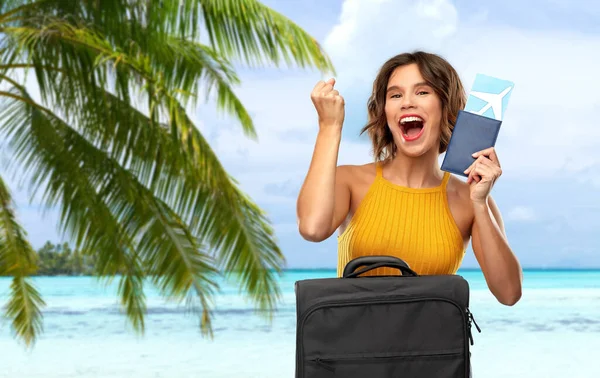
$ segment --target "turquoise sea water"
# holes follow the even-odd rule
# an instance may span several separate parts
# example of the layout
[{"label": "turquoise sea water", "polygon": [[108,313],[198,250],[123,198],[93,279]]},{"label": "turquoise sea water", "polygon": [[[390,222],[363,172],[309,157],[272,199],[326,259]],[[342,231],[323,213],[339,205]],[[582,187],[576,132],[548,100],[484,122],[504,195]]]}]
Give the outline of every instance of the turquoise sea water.
[{"label": "turquoise sea water", "polygon": [[[44,334],[32,350],[27,350],[16,341],[6,320],[0,321],[0,378],[126,377],[135,378],[166,377],[252,377],[269,378],[294,377],[295,330],[296,324],[294,285],[295,280],[336,276],[334,270],[299,270],[286,272],[280,279],[283,298],[272,324],[255,314],[252,307],[234,286],[223,284],[220,294],[215,298],[214,341],[201,337],[197,327],[197,319],[175,305],[165,302],[151,287],[147,290],[148,302],[147,332],[142,338],[135,335],[120,312],[116,295],[116,283],[107,287],[88,277],[38,277],[34,281],[47,303],[44,313]],[[471,286],[471,310],[483,333],[474,333],[475,345],[471,347],[474,378],[526,377],[530,378],[564,376],[571,378],[591,378],[600,376],[600,271],[579,271],[525,270],[523,298],[516,306],[508,307],[499,304],[487,289],[481,271],[460,271]],[[9,280],[0,277],[0,304],[5,305]]]}]

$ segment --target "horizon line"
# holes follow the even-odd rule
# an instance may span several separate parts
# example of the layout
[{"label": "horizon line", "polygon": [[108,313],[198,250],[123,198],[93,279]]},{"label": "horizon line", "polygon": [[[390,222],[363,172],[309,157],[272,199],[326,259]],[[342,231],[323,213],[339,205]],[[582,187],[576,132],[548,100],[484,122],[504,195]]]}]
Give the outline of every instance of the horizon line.
[{"label": "horizon line", "polygon": [[[546,271],[550,270],[555,271],[571,271],[576,270],[580,271],[585,270],[595,271],[600,270],[600,266],[580,267],[549,267],[533,266],[528,267],[523,267],[522,270],[525,271],[538,271],[542,270]],[[319,270],[337,270],[337,267],[295,267],[293,268],[283,268],[282,271],[296,271]],[[481,268],[475,267],[459,268],[458,271],[482,271]]]}]

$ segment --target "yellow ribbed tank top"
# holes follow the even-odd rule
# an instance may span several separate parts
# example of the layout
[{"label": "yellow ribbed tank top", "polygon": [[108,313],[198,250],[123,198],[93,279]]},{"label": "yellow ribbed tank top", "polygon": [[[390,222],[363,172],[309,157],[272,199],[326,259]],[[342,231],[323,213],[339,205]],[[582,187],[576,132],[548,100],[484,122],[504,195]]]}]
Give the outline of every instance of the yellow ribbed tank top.
[{"label": "yellow ribbed tank top", "polygon": [[[466,251],[461,234],[451,214],[447,199],[446,188],[450,175],[445,172],[441,185],[431,188],[410,188],[394,184],[383,177],[381,164],[377,162],[376,167],[376,177],[345,230],[338,238],[338,260],[337,273],[340,278],[346,264],[354,258],[367,255],[389,255],[401,258],[419,275],[456,274]],[[375,269],[360,276],[385,275],[399,275],[399,270],[385,267]]]}]

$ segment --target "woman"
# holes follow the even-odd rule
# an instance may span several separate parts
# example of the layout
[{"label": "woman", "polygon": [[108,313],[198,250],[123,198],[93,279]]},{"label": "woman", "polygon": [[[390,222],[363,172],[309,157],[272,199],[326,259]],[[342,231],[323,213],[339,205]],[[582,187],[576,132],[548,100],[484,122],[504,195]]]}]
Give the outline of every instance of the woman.
[{"label": "woman", "polygon": [[[336,166],[344,119],[344,99],[334,87],[335,79],[317,83],[311,97],[318,114],[319,129],[311,164],[298,198],[297,209],[299,231],[306,240],[318,242],[328,239],[338,228],[338,277],[349,260],[364,255],[394,255],[404,260],[419,274],[455,274],[462,262],[469,240],[492,294],[504,305],[514,305],[521,297],[522,270],[507,241],[500,211],[490,195],[494,183],[502,173],[500,163],[493,147],[474,154],[476,161],[464,172],[469,175],[465,182],[439,169],[439,155],[446,150],[459,109],[464,109],[466,97],[458,74],[450,64],[438,55],[422,52],[400,54],[390,59],[382,66],[374,82],[373,92],[368,102],[369,123],[362,129],[371,137],[375,163]],[[380,268],[364,274],[399,274],[391,268]]]}]

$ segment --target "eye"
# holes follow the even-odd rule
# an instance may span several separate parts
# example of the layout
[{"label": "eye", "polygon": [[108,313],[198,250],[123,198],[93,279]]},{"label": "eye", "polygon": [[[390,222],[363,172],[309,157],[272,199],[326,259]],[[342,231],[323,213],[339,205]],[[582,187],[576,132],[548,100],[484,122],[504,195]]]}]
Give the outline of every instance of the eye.
[{"label": "eye", "polygon": [[427,94],[430,92],[424,91],[419,91],[421,92],[416,93],[420,95],[421,94]]},{"label": "eye", "polygon": [[394,94],[389,97],[391,98],[398,98],[402,95],[398,94]]}]

